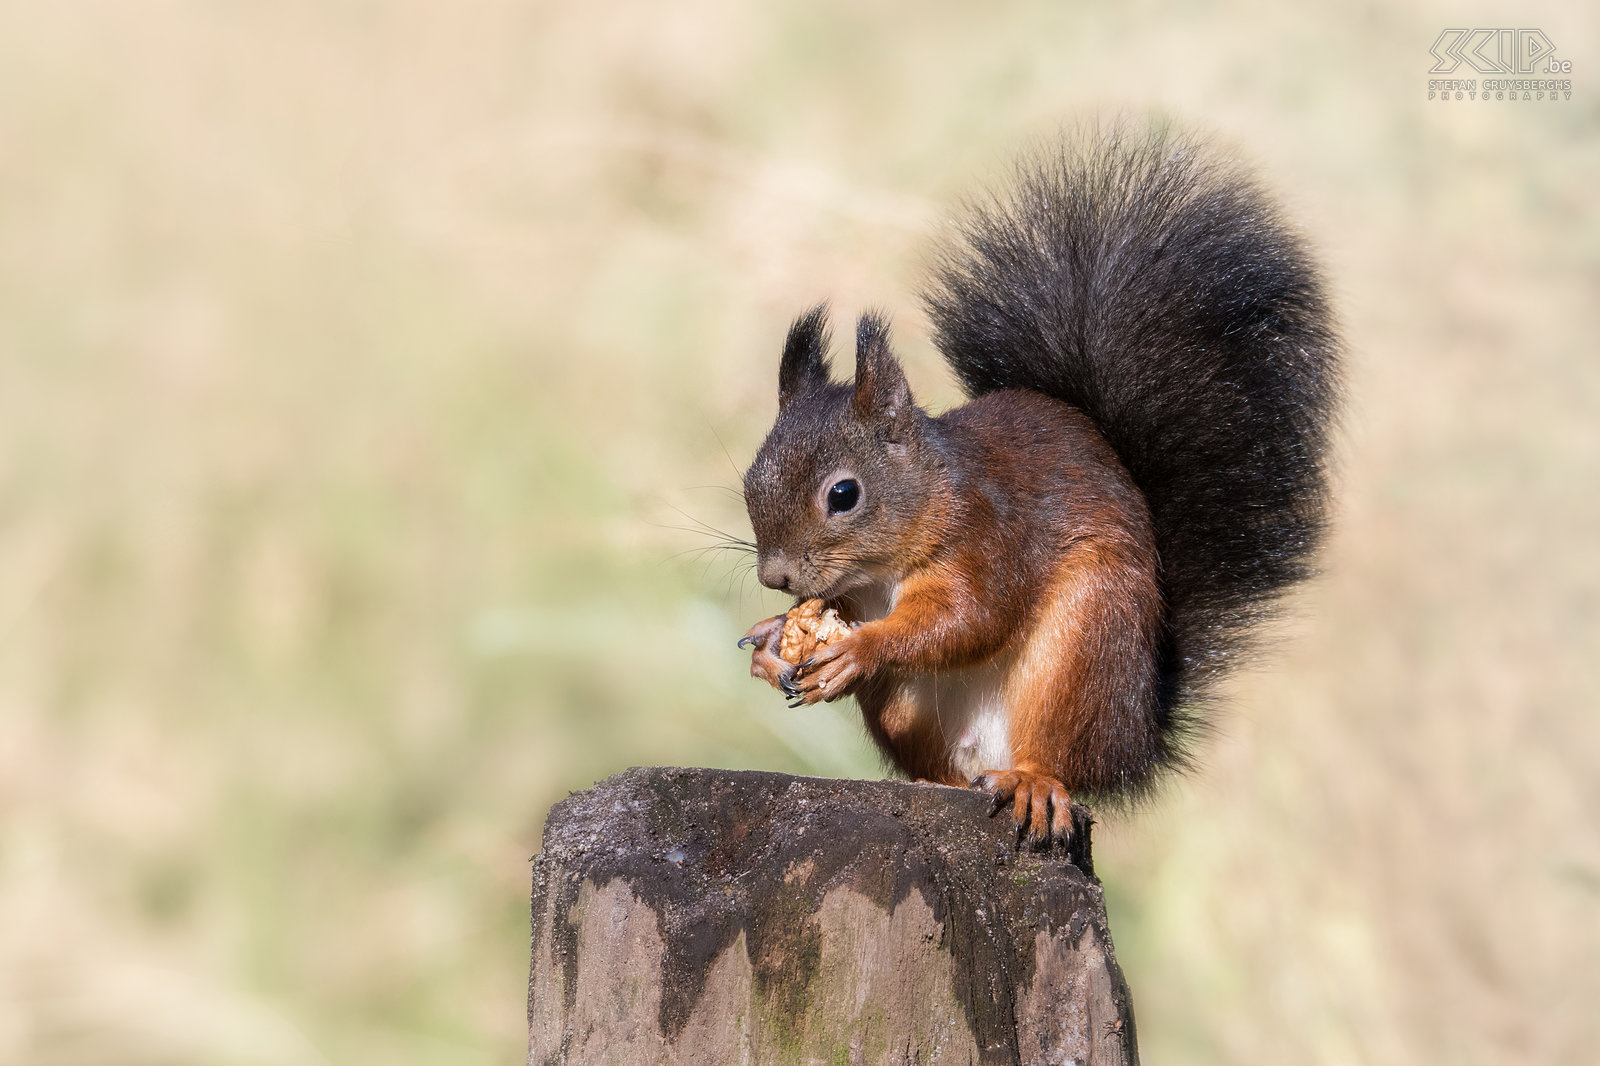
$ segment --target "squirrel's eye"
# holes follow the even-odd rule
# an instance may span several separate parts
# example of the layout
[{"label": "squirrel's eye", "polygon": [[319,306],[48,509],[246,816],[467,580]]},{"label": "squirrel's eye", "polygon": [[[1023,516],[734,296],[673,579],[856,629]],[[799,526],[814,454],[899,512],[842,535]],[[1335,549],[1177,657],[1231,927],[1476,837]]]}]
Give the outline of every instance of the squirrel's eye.
[{"label": "squirrel's eye", "polygon": [[830,515],[842,514],[855,508],[860,499],[860,486],[854,479],[844,479],[832,485],[827,495],[827,507]]}]

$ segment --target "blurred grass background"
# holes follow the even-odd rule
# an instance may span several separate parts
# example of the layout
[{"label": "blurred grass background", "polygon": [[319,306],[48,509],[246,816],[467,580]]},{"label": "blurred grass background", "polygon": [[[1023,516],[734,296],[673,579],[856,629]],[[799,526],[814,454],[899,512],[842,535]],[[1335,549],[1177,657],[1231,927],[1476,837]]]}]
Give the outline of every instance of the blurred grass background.
[{"label": "blurred grass background", "polygon": [[1202,770],[1141,816],[1100,827],[1098,857],[1149,1063],[1592,1063],[1600,1059],[1600,729],[1592,674],[1600,641],[1600,365],[1596,8],[1568,2],[1519,13],[1576,62],[1572,102],[1442,105],[1424,100],[1429,46],[1444,27],[1500,24],[1484,5],[1014,4],[337,2],[113,4],[0,5],[0,1061],[24,1063],[489,1063],[522,1057],[527,868],[548,803],[630,763],[693,763],[847,775],[879,772],[850,709],[791,710],[747,677],[735,637],[776,605],[675,526],[745,527],[730,488],[772,416],[777,345],[789,317],[816,299],[890,307],[918,394],[936,407],[954,399],[913,301],[930,233],[959,195],[995,178],[1014,148],[1084,114],[1155,108],[1222,135],[1256,162],[1326,257],[1352,345],[1352,405],[1343,444],[1340,516],[1323,579],[1299,598],[1279,650],[1243,679]]}]

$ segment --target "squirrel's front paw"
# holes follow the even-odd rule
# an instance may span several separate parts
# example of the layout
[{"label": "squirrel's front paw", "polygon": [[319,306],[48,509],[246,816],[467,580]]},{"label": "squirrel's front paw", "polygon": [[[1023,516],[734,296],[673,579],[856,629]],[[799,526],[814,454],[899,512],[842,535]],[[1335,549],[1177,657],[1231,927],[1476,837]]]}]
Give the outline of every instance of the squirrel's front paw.
[{"label": "squirrel's front paw", "polygon": [[791,698],[799,694],[791,683],[795,670],[794,666],[780,658],[777,653],[786,615],[779,615],[755,624],[738,642],[739,648],[752,647],[751,675],[765,681]]},{"label": "squirrel's front paw", "polygon": [[1071,800],[1064,786],[1053,776],[1026,770],[987,770],[971,780],[970,787],[987,792],[994,797],[991,817],[1009,802],[1012,806],[1012,815],[1019,837],[1025,830],[1031,847],[1041,848],[1053,843],[1070,844],[1072,832]]},{"label": "squirrel's front paw", "polygon": [[791,707],[838,699],[851,694],[878,669],[876,646],[870,638],[870,630],[857,630],[820,648],[797,666],[790,684],[795,691]]}]

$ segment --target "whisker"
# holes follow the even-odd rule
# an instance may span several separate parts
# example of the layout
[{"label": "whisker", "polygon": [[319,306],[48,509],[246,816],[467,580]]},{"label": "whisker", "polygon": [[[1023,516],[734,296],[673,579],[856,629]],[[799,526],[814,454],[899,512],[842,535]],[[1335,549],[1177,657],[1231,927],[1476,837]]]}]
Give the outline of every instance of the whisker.
[{"label": "whisker", "polygon": [[[720,549],[729,550],[754,554],[756,550],[755,546],[746,542],[736,541],[720,540],[716,543],[687,549],[684,551],[694,551]],[[709,537],[716,536],[704,531],[683,527],[671,526],[655,526],[660,529],[673,530]]]},{"label": "whisker", "polygon": [[730,542],[744,544],[754,549],[755,543],[730,534],[695,517],[672,504],[667,505],[697,527],[696,531],[711,535],[716,535]]},{"label": "whisker", "polygon": [[676,559],[686,556],[695,556],[698,561],[711,553],[720,552],[732,552],[737,555],[754,556],[754,550],[741,545],[715,544],[690,548],[670,554],[667,558]]},{"label": "whisker", "polygon": [[655,528],[690,533],[700,536],[719,538],[720,542],[729,545],[752,551],[756,550],[756,546],[753,542],[730,536],[719,531],[715,531],[709,528],[700,528],[657,523],[650,523]]},{"label": "whisker", "polygon": [[722,450],[736,479],[742,483],[744,475],[732,458],[730,453],[715,426],[708,423],[708,427]]},{"label": "whisker", "polygon": [[720,491],[741,502],[746,502],[747,498],[742,489],[722,484],[689,486],[688,491]]}]

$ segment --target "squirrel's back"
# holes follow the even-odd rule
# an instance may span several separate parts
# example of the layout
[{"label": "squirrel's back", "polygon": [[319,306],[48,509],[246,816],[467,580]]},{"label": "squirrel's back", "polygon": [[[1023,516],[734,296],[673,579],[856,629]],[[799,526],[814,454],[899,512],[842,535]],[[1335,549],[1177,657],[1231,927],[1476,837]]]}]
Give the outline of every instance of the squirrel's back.
[{"label": "squirrel's back", "polygon": [[1007,388],[1029,388],[1074,405],[1092,419],[1144,494],[1151,511],[1166,609],[1159,687],[1164,728],[1180,732],[1192,719],[1182,713],[1244,646],[1248,628],[1270,609],[1277,593],[1304,576],[1324,523],[1327,439],[1339,392],[1339,349],[1320,275],[1303,243],[1251,179],[1196,141],[1158,128],[1149,132],[1117,127],[1096,131],[1022,163],[1012,191],[973,205],[958,237],[941,255],[925,298],[940,349],[972,396]]}]

